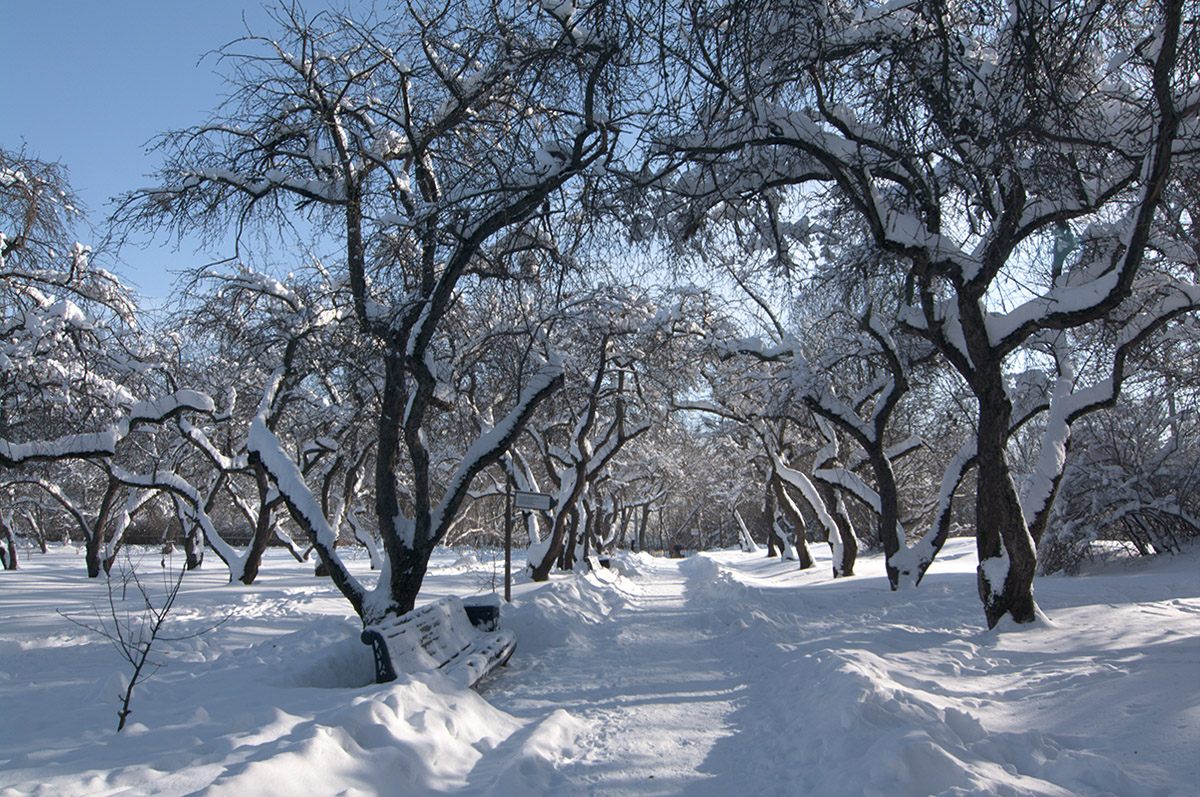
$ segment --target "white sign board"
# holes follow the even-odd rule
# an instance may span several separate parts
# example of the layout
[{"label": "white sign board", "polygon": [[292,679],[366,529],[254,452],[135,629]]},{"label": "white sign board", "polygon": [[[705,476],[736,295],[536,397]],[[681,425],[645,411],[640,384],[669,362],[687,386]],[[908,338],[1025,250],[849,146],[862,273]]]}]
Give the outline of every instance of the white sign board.
[{"label": "white sign board", "polygon": [[514,492],[514,505],[516,509],[527,510],[548,511],[555,505],[556,501],[551,495],[541,493],[521,491]]}]

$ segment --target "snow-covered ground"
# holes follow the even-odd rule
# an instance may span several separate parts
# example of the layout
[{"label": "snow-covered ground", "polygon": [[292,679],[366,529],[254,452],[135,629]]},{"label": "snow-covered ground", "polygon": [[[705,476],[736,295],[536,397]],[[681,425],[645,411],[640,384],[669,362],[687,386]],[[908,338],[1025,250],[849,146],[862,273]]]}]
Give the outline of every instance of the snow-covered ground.
[{"label": "snow-covered ground", "polygon": [[[71,549],[24,557],[21,571],[0,573],[0,794],[489,794],[810,794],[814,795],[1043,794],[1190,795],[1200,785],[1200,554],[1108,567],[1084,577],[1042,579],[1036,593],[1050,623],[1023,630],[982,631],[971,541],[954,540],[917,591],[889,593],[877,558],[866,557],[854,579],[832,581],[826,558],[810,573],[759,555],[723,552],[677,561],[630,554],[617,558],[619,574],[556,577],[549,585],[519,583],[502,621],[520,637],[512,663],[472,693],[429,673],[375,686],[370,658],[347,603],[309,569],[273,552],[254,587],[229,586],[218,561],[187,577],[179,603],[156,649],[168,665],[135,690],[129,727],[115,733],[125,665],[107,642],[62,616],[93,622],[109,611],[106,585],[83,577],[83,559]],[[445,552],[436,557],[423,598],[491,591],[496,573],[494,557]],[[139,571],[155,576],[158,554],[142,559]],[[226,617],[216,630],[186,638]]]}]

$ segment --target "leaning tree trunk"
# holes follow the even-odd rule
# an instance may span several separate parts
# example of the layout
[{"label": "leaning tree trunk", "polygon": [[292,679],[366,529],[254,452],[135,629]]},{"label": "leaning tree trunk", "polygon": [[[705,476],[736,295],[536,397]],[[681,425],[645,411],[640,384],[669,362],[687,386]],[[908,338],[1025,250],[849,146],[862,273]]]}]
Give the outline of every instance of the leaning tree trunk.
[{"label": "leaning tree trunk", "polygon": [[531,579],[536,582],[548,581],[551,569],[564,553],[564,544],[568,528],[572,530],[577,518],[576,505],[585,491],[587,467],[586,461],[578,461],[571,468],[559,476],[560,486],[565,479],[572,479],[569,490],[563,490],[561,486],[557,492],[559,499],[552,516],[548,547],[541,561],[535,564],[531,562]]},{"label": "leaning tree trunk", "polygon": [[[255,465],[254,471],[260,502],[254,532],[239,580],[246,585],[253,584],[260,570],[262,558],[274,531],[272,520],[273,511],[266,499],[270,489],[269,477],[264,467],[260,463]],[[327,575],[318,571],[317,575]]]},{"label": "leaning tree trunk", "polygon": [[787,494],[783,481],[778,475],[773,473],[771,480],[771,484],[775,492],[778,504],[789,521],[793,529],[793,542],[800,565],[800,569],[808,569],[814,566],[814,561],[807,544],[805,529],[806,525],[800,512],[795,504]]},{"label": "leaning tree trunk", "polygon": [[24,516],[31,530],[34,535],[40,551],[40,553],[44,554],[48,553],[48,547],[45,532],[38,518],[31,513],[25,511]]},{"label": "leaning tree trunk", "polygon": [[[548,580],[550,571],[560,560],[570,546],[565,544],[568,532],[572,527],[572,521],[571,516],[574,511],[574,504],[582,491],[582,487],[577,491],[571,492],[561,504],[557,507],[551,521],[551,528],[549,534],[548,547],[541,561],[535,564],[531,562],[531,579],[536,582],[543,582]],[[578,479],[576,483],[581,484],[582,480]]]}]

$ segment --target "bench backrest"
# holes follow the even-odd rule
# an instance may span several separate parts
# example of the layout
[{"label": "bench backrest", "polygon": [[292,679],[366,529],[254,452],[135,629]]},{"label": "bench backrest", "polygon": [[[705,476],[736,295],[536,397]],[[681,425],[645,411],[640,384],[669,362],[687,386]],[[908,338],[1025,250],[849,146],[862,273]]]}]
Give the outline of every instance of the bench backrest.
[{"label": "bench backrest", "polygon": [[[469,687],[474,685],[496,666],[506,663],[516,646],[516,636],[510,631],[495,630],[487,633],[475,628],[460,598],[447,597],[421,607],[399,617],[390,617],[382,622],[363,628],[362,641],[372,647],[375,659],[377,683],[384,683],[395,679],[398,672],[414,672],[438,670]],[[498,602],[485,600],[492,612],[478,618],[482,625],[495,627],[498,623]]]},{"label": "bench backrest", "polygon": [[[362,633],[363,642],[372,645],[376,659],[377,675],[392,681],[398,672],[415,672],[432,670],[441,668],[472,646],[479,644],[481,635],[471,624],[461,600],[453,595],[418,608],[400,617],[390,617],[382,622],[366,627]],[[375,636],[383,643],[382,647],[375,644]]]}]

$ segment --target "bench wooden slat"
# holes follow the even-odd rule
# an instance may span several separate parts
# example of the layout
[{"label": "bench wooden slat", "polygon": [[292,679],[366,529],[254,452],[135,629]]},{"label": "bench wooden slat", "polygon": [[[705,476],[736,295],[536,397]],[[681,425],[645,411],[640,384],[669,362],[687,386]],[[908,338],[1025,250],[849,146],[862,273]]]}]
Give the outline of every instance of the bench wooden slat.
[{"label": "bench wooden slat", "polygon": [[447,597],[399,616],[365,628],[361,636],[363,642],[372,646],[376,667],[376,683],[384,683],[395,679],[398,673],[438,670],[468,687],[474,686],[494,668],[507,663],[515,648],[517,637],[510,631],[481,632],[472,625],[461,600],[456,597]]}]

